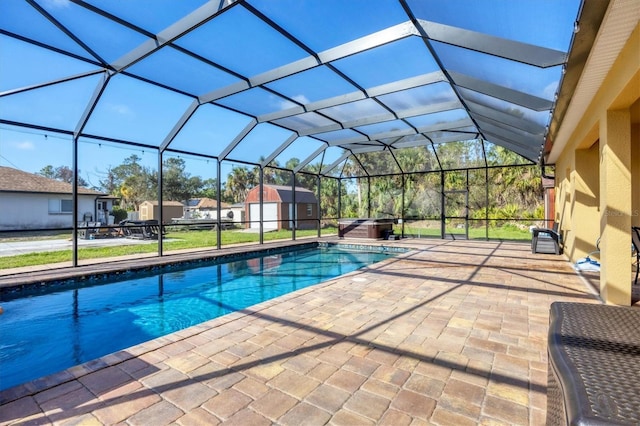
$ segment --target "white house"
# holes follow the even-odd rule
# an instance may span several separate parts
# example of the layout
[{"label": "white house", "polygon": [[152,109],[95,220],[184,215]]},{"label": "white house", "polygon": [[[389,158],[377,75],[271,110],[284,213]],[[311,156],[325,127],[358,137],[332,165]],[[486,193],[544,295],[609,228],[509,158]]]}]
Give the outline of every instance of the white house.
[{"label": "white house", "polygon": [[[183,219],[192,219],[215,220],[217,219],[217,201],[214,199],[203,197],[188,200],[184,208]],[[244,204],[242,203],[231,205],[222,201],[220,207],[222,220],[230,221],[236,223],[241,223],[244,219]]]},{"label": "white house", "polygon": [[[183,219],[200,219],[213,220],[217,219],[217,201],[214,199],[204,197],[202,198],[197,198],[188,200],[184,209]],[[220,206],[221,208],[221,218],[228,218],[229,206],[227,203],[221,202]]]},{"label": "white house", "polygon": [[[21,230],[59,228],[71,227],[73,223],[73,211],[72,184],[51,179],[38,175],[7,167],[0,166],[0,230]],[[113,216],[108,215],[112,208],[114,197],[94,190],[78,187],[78,221],[112,223]]]}]

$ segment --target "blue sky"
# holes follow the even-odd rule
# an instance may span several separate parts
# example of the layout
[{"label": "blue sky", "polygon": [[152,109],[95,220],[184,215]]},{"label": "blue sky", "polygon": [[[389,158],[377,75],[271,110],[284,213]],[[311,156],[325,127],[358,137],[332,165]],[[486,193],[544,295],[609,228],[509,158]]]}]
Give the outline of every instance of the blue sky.
[{"label": "blue sky", "polygon": [[[112,76],[83,130],[87,133],[159,147],[192,103],[195,96],[208,96],[220,89],[309,56],[304,49],[282,36],[240,5],[230,10],[177,40],[174,44],[229,69],[228,73],[171,47],[164,47],[126,70],[143,78],[175,87],[184,93],[176,93],[121,74]],[[4,64],[0,77],[0,115],[2,119],[73,132],[104,76],[99,65],[67,57],[7,36],[0,36],[0,63]],[[417,18],[560,50],[568,49],[579,0],[530,0],[449,0],[408,0]],[[311,49],[320,52],[409,20],[399,3],[392,0],[252,0],[248,2]],[[332,62],[332,67],[366,89],[435,71],[439,68],[420,39],[412,36]],[[433,42],[446,67],[552,100],[561,73],[557,67],[530,73],[525,66],[499,58],[488,60],[478,53]],[[101,59],[112,63],[145,42],[145,35],[97,15],[66,0],[36,0],[48,12],[78,36]],[[72,165],[70,136],[0,124],[0,164],[35,173],[47,165]],[[169,147],[217,156],[250,121],[248,116],[209,104],[200,106]],[[150,33],[158,33],[203,4],[205,0],[133,0],[125,2],[90,0],[91,4],[130,22]],[[84,58],[97,60],[22,0],[2,0],[0,28],[40,41]],[[270,83],[266,86],[302,104],[348,94],[359,90],[324,65]],[[82,177],[93,183],[108,166],[116,166],[134,152],[152,167],[157,168],[157,157],[141,148],[119,147],[86,139],[80,144]],[[294,133],[264,122],[256,126],[228,158],[251,161],[270,154]],[[256,88],[217,100],[221,105],[258,115],[276,113],[297,105],[264,89]],[[370,107],[364,101],[320,111],[339,122],[367,115]],[[310,138],[300,138],[277,159],[282,165],[292,156],[303,160],[323,144]],[[416,103],[449,96],[446,89],[421,94],[415,90],[392,97],[397,108],[408,108]],[[191,174],[211,174],[208,160],[189,159]],[[303,129],[321,122],[315,113],[300,117],[297,123]],[[10,91],[82,75],[75,79],[9,95]],[[340,154],[333,148],[324,163],[332,163]],[[416,123],[432,122],[436,117],[415,117]],[[361,128],[364,133],[384,126]]]}]

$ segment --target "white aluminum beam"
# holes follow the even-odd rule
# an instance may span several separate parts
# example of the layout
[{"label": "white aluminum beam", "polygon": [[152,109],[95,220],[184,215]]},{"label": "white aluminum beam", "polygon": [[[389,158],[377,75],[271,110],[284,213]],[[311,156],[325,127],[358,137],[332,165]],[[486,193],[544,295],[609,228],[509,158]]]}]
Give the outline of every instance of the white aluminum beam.
[{"label": "white aluminum beam", "polygon": [[327,146],[322,146],[319,148],[310,155],[296,166],[293,170],[294,174],[299,172],[301,170],[309,163],[324,151],[326,150]]},{"label": "white aluminum beam", "polygon": [[537,111],[550,110],[553,105],[552,101],[541,98],[508,88],[501,86],[460,73],[449,70],[448,72],[453,80],[453,84],[493,97],[518,105]]},{"label": "white aluminum beam", "polygon": [[295,134],[293,134],[285,141],[271,154],[261,163],[261,167],[265,167],[266,166],[274,159],[280,154],[294,141],[299,137]]},{"label": "white aluminum beam", "polygon": [[247,134],[251,132],[256,125],[258,124],[256,120],[252,119],[245,127],[231,142],[222,152],[219,157],[220,161],[224,160],[228,155],[242,140]]},{"label": "white aluminum beam", "polygon": [[200,105],[200,103],[196,100],[194,100],[180,118],[165,138],[161,144],[159,148],[161,152],[165,151],[171,142],[176,137],[178,133],[192,116]]},{"label": "white aluminum beam", "polygon": [[157,34],[154,39],[150,39],[140,45],[110,64],[117,72],[121,72],[134,64],[187,33],[202,25],[210,20],[222,10],[233,4],[237,0],[224,0],[219,2],[213,1],[209,1]]},{"label": "white aluminum beam", "polygon": [[565,63],[567,55],[563,52],[534,45],[506,39],[455,27],[424,20],[417,20],[430,39],[499,57],[543,68],[561,65]]},{"label": "white aluminum beam", "polygon": [[545,127],[539,124],[510,114],[490,107],[482,104],[466,101],[466,103],[469,108],[472,115],[477,115],[499,122],[503,123],[511,127],[516,128],[534,135],[544,135],[545,131]]}]

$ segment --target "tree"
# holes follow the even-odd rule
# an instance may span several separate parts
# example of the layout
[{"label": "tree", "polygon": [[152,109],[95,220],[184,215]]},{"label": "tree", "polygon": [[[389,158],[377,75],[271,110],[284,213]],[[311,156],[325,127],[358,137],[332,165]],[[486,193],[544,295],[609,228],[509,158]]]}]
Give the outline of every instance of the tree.
[{"label": "tree", "polygon": [[48,165],[43,168],[36,174],[38,174],[47,178],[52,179],[56,179],[55,175],[55,171],[52,165]]},{"label": "tree", "polygon": [[199,190],[193,195],[196,197],[204,197],[214,199],[218,198],[217,197],[218,190],[217,186],[217,182],[218,182],[216,178],[210,178],[202,181],[202,184]]},{"label": "tree", "polygon": [[[109,193],[120,198],[122,206],[129,210],[137,210],[141,202],[148,200],[156,200],[158,188],[158,171],[141,165],[141,158],[134,153],[124,160],[122,164],[115,167],[109,166],[104,174],[104,178],[100,182],[101,186]],[[167,157],[163,162],[163,181],[162,185],[163,191],[162,200],[184,201],[197,196],[215,198],[217,191],[217,179],[211,179],[204,180],[199,176],[192,176],[186,171],[187,167],[185,160],[178,157]]]},{"label": "tree", "polygon": [[254,170],[250,170],[244,167],[234,166],[227,177],[224,193],[225,201],[232,203],[244,202],[250,189],[259,184],[259,175],[256,175],[255,168]]},{"label": "tree", "polygon": [[[47,178],[62,181],[68,183],[73,183],[73,179],[74,175],[73,170],[67,166],[59,166],[55,168],[51,165],[48,165],[43,168],[37,174],[41,175]],[[78,186],[83,187],[87,187],[90,185],[80,176],[80,170],[78,170]]]},{"label": "tree", "polygon": [[203,181],[199,176],[193,177],[185,171],[185,160],[175,157],[169,157],[163,161],[163,194],[162,198],[165,200],[180,201],[185,201],[191,198],[200,191],[203,186]]},{"label": "tree", "polygon": [[115,167],[108,166],[104,181],[100,179],[100,184],[105,191],[121,199],[121,206],[128,210],[136,210],[140,203],[148,199],[155,199],[157,192],[157,185],[151,170],[145,167],[140,164],[141,159],[137,154],[132,154],[123,161],[123,163]]}]

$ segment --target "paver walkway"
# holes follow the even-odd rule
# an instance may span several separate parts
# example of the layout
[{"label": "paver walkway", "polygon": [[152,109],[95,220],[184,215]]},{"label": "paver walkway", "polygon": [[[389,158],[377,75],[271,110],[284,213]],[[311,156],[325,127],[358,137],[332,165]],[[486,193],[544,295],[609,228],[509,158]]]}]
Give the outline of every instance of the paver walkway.
[{"label": "paver walkway", "polygon": [[405,240],[394,242],[417,250],[338,278],[125,350],[27,385],[0,392],[0,423],[161,425],[165,424],[284,425],[403,425],[544,424],[546,411],[547,356],[546,349],[549,304],[556,300],[599,303],[592,291],[561,256],[531,255],[528,243],[425,240]]}]

